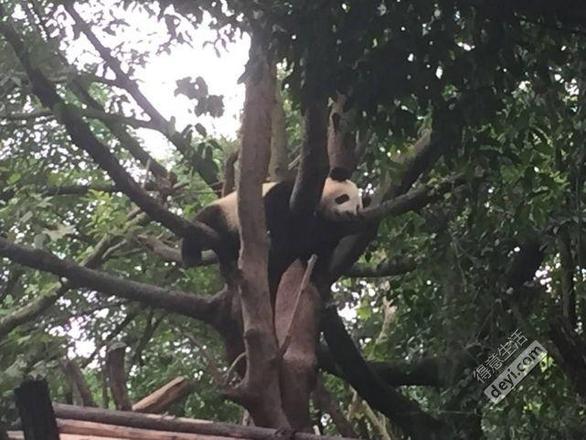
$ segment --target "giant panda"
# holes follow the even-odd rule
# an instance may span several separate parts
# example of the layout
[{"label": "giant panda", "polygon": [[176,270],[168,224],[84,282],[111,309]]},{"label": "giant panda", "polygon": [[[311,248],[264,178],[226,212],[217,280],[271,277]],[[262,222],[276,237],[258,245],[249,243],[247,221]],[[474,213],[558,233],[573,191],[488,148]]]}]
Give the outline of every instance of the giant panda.
[{"label": "giant panda", "polygon": [[[362,209],[363,203],[357,186],[349,179],[350,173],[340,168],[333,168],[325,181],[320,201],[313,216],[308,219],[297,219],[290,210],[290,200],[294,185],[293,181],[263,183],[262,190],[267,230],[269,238],[269,281],[271,292],[277,287],[282,274],[295,259],[308,259],[312,254],[316,254],[319,261],[329,257],[339,242],[346,234],[339,221],[339,217],[355,215]],[[237,207],[237,193],[233,192],[209,204],[196,214],[195,220],[203,223],[215,230],[223,241],[221,260],[237,261],[240,242],[239,235],[239,223]],[[183,239],[181,246],[182,261],[185,267],[196,266],[201,260],[202,245],[196,237]]]}]

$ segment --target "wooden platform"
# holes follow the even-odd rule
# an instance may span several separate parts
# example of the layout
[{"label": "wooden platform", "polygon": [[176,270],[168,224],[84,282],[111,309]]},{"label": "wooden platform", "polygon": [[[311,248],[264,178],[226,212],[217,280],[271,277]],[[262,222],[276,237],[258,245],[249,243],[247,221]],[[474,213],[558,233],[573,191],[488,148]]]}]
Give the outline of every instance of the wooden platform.
[{"label": "wooden platform", "polygon": [[[122,411],[62,404],[51,402],[47,384],[43,381],[29,381],[21,385],[15,392],[17,405],[20,413],[23,431],[10,431],[7,436],[11,440],[237,440],[266,440],[275,438],[280,435],[276,429],[241,425],[156,414],[150,414],[133,411]],[[340,437],[322,436],[309,433],[295,432],[288,436],[291,440],[353,440]]]}]

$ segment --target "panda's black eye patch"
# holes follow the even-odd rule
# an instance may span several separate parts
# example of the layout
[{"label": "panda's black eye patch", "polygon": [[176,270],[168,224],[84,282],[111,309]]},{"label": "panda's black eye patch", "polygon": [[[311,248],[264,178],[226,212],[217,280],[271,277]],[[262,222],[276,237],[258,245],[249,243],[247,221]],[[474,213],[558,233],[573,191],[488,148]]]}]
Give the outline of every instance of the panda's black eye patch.
[{"label": "panda's black eye patch", "polygon": [[335,203],[338,204],[342,204],[350,199],[350,197],[346,194],[339,196],[335,198]]}]

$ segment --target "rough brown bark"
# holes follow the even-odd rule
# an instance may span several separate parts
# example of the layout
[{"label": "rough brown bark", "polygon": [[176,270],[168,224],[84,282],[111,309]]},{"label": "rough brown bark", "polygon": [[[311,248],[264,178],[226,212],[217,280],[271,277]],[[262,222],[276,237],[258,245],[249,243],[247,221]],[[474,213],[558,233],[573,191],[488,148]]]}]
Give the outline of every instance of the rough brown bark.
[{"label": "rough brown bark", "polygon": [[321,303],[318,292],[313,285],[309,284],[300,292],[299,302],[295,294],[299,288],[306,273],[305,267],[297,260],[283,276],[276,299],[275,310],[275,329],[280,345],[288,344],[281,360],[280,382],[284,409],[292,428],[296,430],[311,432],[312,426],[309,409],[310,396],[315,384],[317,359],[316,354],[316,348],[319,332],[319,311]]},{"label": "rough brown bark", "polygon": [[88,436],[93,436],[89,438],[102,439],[105,437],[112,440],[116,439],[133,440],[232,440],[234,437],[220,436],[211,436],[189,433],[180,433],[168,431],[158,431],[122,426],[110,425],[102,423],[73,420],[59,419],[57,422],[61,433],[68,434]]},{"label": "rough brown bark", "polygon": [[16,405],[18,409],[22,425],[26,440],[59,440],[59,436],[54,411],[51,403],[48,386],[46,381],[29,381],[25,382],[15,390]]},{"label": "rough brown bark", "polygon": [[239,264],[239,284],[244,332],[244,340],[247,365],[245,376],[231,396],[244,404],[257,426],[288,428],[289,424],[282,408],[279,381],[278,349],[273,326],[273,312],[270,298],[267,273],[268,263],[268,246],[261,186],[267,173],[271,134],[271,115],[274,99],[274,70],[257,35],[253,34],[251,43],[248,80],[246,86],[240,155],[240,172],[238,190],[238,209],[241,245]]},{"label": "rough brown bark", "polygon": [[83,406],[97,407],[97,405],[94,400],[89,387],[78,364],[72,360],[65,359],[62,363],[62,368],[64,373],[71,384],[77,389]]},{"label": "rough brown bark", "polygon": [[345,109],[348,101],[346,95],[338,94],[331,108],[328,129],[327,149],[329,158],[330,168],[341,168],[352,171],[357,167],[356,147],[356,139],[353,130],[353,124],[355,115],[353,111]]},{"label": "rough brown bark", "polygon": [[128,410],[132,408],[132,404],[129,398],[126,384],[127,380],[125,368],[125,359],[126,345],[121,343],[113,343],[108,349],[106,355],[106,368],[110,390],[117,409],[124,410]]},{"label": "rough brown bark", "polygon": [[[276,433],[275,429],[252,426],[246,426],[223,423],[212,423],[208,421],[169,416],[149,414],[93,408],[85,408],[69,405],[54,403],[53,406],[56,414],[59,419],[79,420],[144,429],[190,433],[213,436],[222,436],[255,440],[266,440]],[[298,440],[343,440],[345,438],[325,436],[318,436],[307,433],[295,433],[293,439]]]},{"label": "rough brown bark", "polygon": [[275,90],[275,102],[272,114],[272,127],[271,152],[268,172],[271,181],[281,181],[289,178],[288,141],[286,126],[285,114],[283,106],[283,100],[280,87],[276,85]]},{"label": "rough brown bark", "polygon": [[290,203],[292,212],[301,220],[311,217],[321,197],[323,185],[328,173],[329,167],[326,145],[327,135],[327,100],[318,96],[306,105],[304,121],[304,141],[302,147],[300,163]]}]

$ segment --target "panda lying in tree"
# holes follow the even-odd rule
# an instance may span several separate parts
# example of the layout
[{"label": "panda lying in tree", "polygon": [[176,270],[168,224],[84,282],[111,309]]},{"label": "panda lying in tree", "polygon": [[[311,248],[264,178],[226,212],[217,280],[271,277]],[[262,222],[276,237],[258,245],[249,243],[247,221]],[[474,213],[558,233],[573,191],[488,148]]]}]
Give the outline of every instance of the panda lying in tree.
[{"label": "panda lying in tree", "polygon": [[[340,168],[333,168],[326,179],[319,204],[313,217],[309,219],[299,219],[291,212],[289,203],[294,185],[293,181],[263,184],[262,191],[265,209],[266,223],[270,241],[269,262],[269,281],[271,292],[275,291],[281,276],[291,263],[297,259],[307,260],[312,254],[318,255],[318,263],[328,259],[340,240],[347,234],[335,219],[340,216],[357,214],[363,205],[357,186],[349,179],[350,173]],[[225,258],[233,261],[237,261],[240,242],[239,237],[239,222],[237,208],[237,196],[234,192],[211,203],[196,214],[195,219],[214,229],[225,242],[223,246]],[[196,237],[184,239],[181,245],[182,258],[185,267],[195,266],[201,261],[202,246]]]}]

